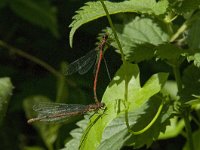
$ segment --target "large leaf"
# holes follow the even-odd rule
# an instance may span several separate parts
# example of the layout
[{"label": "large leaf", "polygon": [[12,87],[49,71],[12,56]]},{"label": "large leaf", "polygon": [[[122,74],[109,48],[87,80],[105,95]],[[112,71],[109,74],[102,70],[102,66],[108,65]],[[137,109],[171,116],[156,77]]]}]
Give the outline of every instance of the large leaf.
[{"label": "large leaf", "polygon": [[[143,13],[159,15],[165,13],[168,6],[168,1],[166,0],[162,0],[158,2],[157,2],[154,0],[139,0],[141,1],[135,0],[128,0],[130,1],[117,2],[117,3],[106,1],[104,2],[109,12],[109,14],[114,14],[128,12],[132,12]],[[97,2],[90,2],[86,3],[86,5],[82,7],[78,10],[76,15],[73,17],[73,21],[70,25],[72,28],[70,32],[70,45],[72,48],[72,43],[74,34],[78,28],[84,24],[106,15],[104,10],[100,2],[99,1]]]},{"label": "large leaf", "polygon": [[77,124],[79,128],[77,128],[71,131],[70,133],[73,138],[68,142],[65,144],[65,148],[61,149],[64,150],[78,150],[79,148],[80,143],[81,139],[81,138],[83,135],[83,131],[86,129],[89,122],[89,120],[88,116],[85,116],[85,119],[78,122]]},{"label": "large leaf", "polygon": [[183,119],[179,120],[177,119],[179,118],[175,117],[171,119],[170,120],[170,126],[167,126],[166,130],[163,134],[162,132],[159,136],[159,139],[165,139],[174,138],[178,136],[182,131],[184,127],[185,126],[184,121]]},{"label": "large leaf", "polygon": [[[130,64],[126,64],[122,65],[109,85],[103,97],[103,102],[105,102],[107,108],[105,112],[102,116],[97,119],[98,114],[91,118],[91,121],[86,130],[82,138],[81,145],[81,149],[119,149],[128,140],[132,139],[132,140],[127,143],[129,145],[136,142],[137,147],[145,144],[149,145],[155,136],[158,136],[161,130],[160,124],[156,126],[158,128],[152,131],[148,131],[152,134],[145,134],[146,132],[142,136],[138,135],[135,141],[134,140],[129,132],[125,123],[124,116],[126,108],[124,107],[124,103],[128,104],[129,109],[128,110],[128,117],[130,121],[129,123],[136,131],[141,129],[145,127],[151,120],[154,116],[157,111],[157,109],[161,102],[160,98],[151,97],[160,91],[165,82],[167,78],[167,74],[163,73],[156,74],[151,77],[142,88],[140,85],[139,76],[139,71],[137,65]],[[129,87],[125,93],[125,81]],[[147,141],[146,143],[141,138],[145,136]],[[124,95],[127,94],[127,101],[124,100]],[[161,122],[165,122],[165,120],[160,118],[159,121],[162,120]],[[151,104],[153,107],[149,109],[148,108]],[[142,120],[138,121],[139,117]]]},{"label": "large leaf", "polygon": [[1,125],[5,116],[9,102],[10,98],[12,94],[13,86],[9,78],[0,78],[0,125]]},{"label": "large leaf", "polygon": [[48,28],[54,35],[54,36],[58,37],[59,34],[58,31],[57,21],[55,12],[55,8],[53,8],[50,4],[48,0],[11,0],[13,1],[8,1],[11,8],[15,13],[24,19],[32,23],[40,26],[44,28]]},{"label": "large leaf", "polygon": [[[156,47],[157,46],[164,43],[168,41],[169,37],[169,36],[161,27],[162,25],[158,22],[152,19],[148,18],[141,17],[136,17],[136,18],[127,23],[123,25],[117,25],[116,27],[118,34],[119,39],[122,45],[122,48],[127,60],[131,61],[138,62],[152,58],[155,55]],[[113,42],[112,45],[113,46],[118,49],[117,43]],[[174,57],[173,53],[172,54]]]}]

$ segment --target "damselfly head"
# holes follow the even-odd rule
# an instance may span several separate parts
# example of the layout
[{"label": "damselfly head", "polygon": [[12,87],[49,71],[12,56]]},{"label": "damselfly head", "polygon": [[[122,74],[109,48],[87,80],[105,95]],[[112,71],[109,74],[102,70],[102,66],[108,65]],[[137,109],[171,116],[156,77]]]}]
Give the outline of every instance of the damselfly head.
[{"label": "damselfly head", "polygon": [[98,102],[98,103],[88,105],[88,111],[92,111],[100,109],[104,107],[106,105],[103,103]]},{"label": "damselfly head", "polygon": [[103,39],[107,40],[109,36],[108,32],[107,34],[106,32],[103,36]]}]

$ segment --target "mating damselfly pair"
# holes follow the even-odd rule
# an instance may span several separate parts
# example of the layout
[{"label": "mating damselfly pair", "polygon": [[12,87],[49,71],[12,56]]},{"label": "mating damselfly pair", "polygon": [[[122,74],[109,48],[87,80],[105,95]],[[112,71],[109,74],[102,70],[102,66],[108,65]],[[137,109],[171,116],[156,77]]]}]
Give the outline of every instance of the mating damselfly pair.
[{"label": "mating damselfly pair", "polygon": [[95,111],[97,111],[105,106],[105,104],[100,102],[99,101],[97,97],[96,90],[97,83],[100,66],[103,57],[103,53],[104,47],[108,38],[108,34],[105,34],[102,39],[99,45],[97,50],[93,50],[89,52],[84,56],[71,63],[67,68],[65,72],[65,75],[70,75],[76,72],[83,74],[87,72],[93,65],[96,59],[96,68],[93,89],[94,94],[95,104],[84,105],[78,104],[73,104],[53,103],[40,103],[33,106],[33,110],[37,112],[38,116],[34,118],[28,120],[28,124],[37,121],[57,121],[66,119],[73,116],[82,115],[88,112]]}]

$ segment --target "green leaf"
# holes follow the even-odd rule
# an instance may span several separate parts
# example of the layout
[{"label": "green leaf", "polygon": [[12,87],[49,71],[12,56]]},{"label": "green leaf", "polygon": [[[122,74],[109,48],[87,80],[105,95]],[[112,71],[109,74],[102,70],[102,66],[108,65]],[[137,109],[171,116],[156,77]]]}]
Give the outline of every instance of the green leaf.
[{"label": "green leaf", "polygon": [[[152,19],[140,17],[136,17],[136,18],[127,23],[123,25],[117,25],[116,27],[118,34],[119,39],[121,44],[122,44],[122,48],[127,60],[137,62],[150,59],[155,55],[156,46],[163,43],[168,41],[169,37],[169,36],[160,26],[162,25]],[[117,44],[115,42],[111,44],[116,48],[118,48]]]},{"label": "green leaf", "polygon": [[178,60],[178,59],[182,53],[183,53],[185,52],[176,46],[169,43],[165,43],[167,44],[162,44],[157,47],[157,49],[156,54],[158,58],[162,59],[166,60],[164,59],[171,60]]},{"label": "green leaf", "polygon": [[[158,2],[157,2],[154,0],[139,0],[141,1],[135,0],[128,0],[130,1],[117,2],[117,3],[106,1],[104,1],[105,4],[109,12],[109,14],[113,14],[129,12],[145,13],[150,14],[160,15],[165,13],[168,6],[168,1],[166,0],[162,0]],[[71,29],[72,28],[70,32],[70,45],[72,48],[72,43],[74,34],[79,27],[89,22],[104,16],[106,15],[104,10],[100,2],[99,1],[97,2],[89,2],[84,5],[86,6],[81,7],[77,12],[77,14],[73,17],[73,21],[70,25]]]},{"label": "green leaf", "polygon": [[71,131],[70,134],[73,138],[65,144],[65,148],[61,149],[64,150],[78,150],[79,148],[80,143],[81,139],[82,135],[83,137],[83,132],[86,128],[90,120],[89,120],[88,116],[85,116],[85,119],[78,122],[77,125],[79,128],[77,128]]},{"label": "green leaf", "polygon": [[178,94],[178,90],[177,83],[174,81],[168,81],[170,80],[166,81],[166,82],[161,92],[162,92],[162,94],[166,96],[170,96],[173,100],[178,100],[179,99],[177,95]]},{"label": "green leaf", "polygon": [[[135,148],[140,148],[146,145],[148,148],[152,143],[153,141],[157,139],[160,133],[161,132],[165,132],[166,128],[166,126],[170,124],[169,118],[170,119],[173,115],[173,107],[166,103],[165,104],[159,116],[151,127],[146,131],[140,134],[136,135],[132,135],[130,139],[126,142],[126,145],[132,146]],[[142,114],[135,124],[133,124],[132,130],[134,131],[138,131],[145,127],[152,119],[155,115],[155,114],[158,109],[158,105],[159,105],[161,101],[166,101],[165,98],[158,94],[156,94],[156,95],[150,98],[151,99],[145,104],[149,106],[144,110],[146,114]],[[128,120],[132,120],[135,118],[133,117]]]},{"label": "green leaf", "polygon": [[179,118],[175,117],[171,119],[170,120],[170,125],[168,126],[167,127],[165,132],[160,134],[159,137],[160,140],[163,139],[175,138],[176,137],[181,133],[184,127],[185,126],[184,121],[183,119],[179,120],[177,119]]},{"label": "green leaf", "polygon": [[[48,148],[49,149],[53,149],[53,145],[57,138],[59,127],[60,129],[61,124],[53,124],[53,125],[37,122],[38,123],[34,123],[33,125],[37,130],[42,138],[45,144]],[[32,96],[25,99],[23,105],[27,118],[32,118],[36,116],[36,112],[34,112],[32,108],[34,104],[36,104],[42,102],[52,102],[47,97],[41,96],[37,95],[39,96]]]},{"label": "green leaf", "polygon": [[193,63],[196,67],[200,68],[200,53],[194,53],[196,54],[189,55],[187,58],[188,62],[193,61]]},{"label": "green leaf", "polygon": [[57,37],[59,36],[58,29],[57,21],[55,12],[55,8],[53,8],[50,4],[48,0],[41,0],[43,1],[37,0],[11,0],[13,1],[8,1],[11,8],[15,13],[24,19],[32,23],[41,27],[49,29],[55,37]]},{"label": "green leaf", "polygon": [[[98,115],[97,114],[91,118],[91,123],[88,127],[82,139],[81,149],[108,149],[118,147],[118,149],[123,145],[125,141],[129,139],[131,136],[127,128],[125,123],[124,116],[125,110],[124,103],[127,103],[129,107],[128,114],[131,126],[137,125],[136,129],[145,127],[153,117],[156,112],[158,107],[161,101],[156,98],[152,98],[152,100],[150,100],[151,97],[160,91],[164,84],[166,80],[168,75],[165,73],[159,73],[154,75],[147,81],[143,87],[140,86],[139,74],[139,70],[137,65],[126,63],[118,70],[115,76],[107,88],[103,96],[103,101],[106,105],[107,109],[103,115],[97,119]],[[128,96],[127,102],[124,101],[125,89],[125,81],[128,85],[127,94],[127,98]],[[143,140],[144,143],[140,143],[141,139],[138,135],[137,145],[149,144],[150,142],[147,143]],[[150,110],[151,113],[145,113],[149,105],[154,106]],[[144,117],[143,122],[137,122],[141,115],[145,115],[142,118]],[[155,132],[152,133],[158,136],[160,131],[158,127],[156,134]],[[154,136],[153,137],[151,133],[148,138],[152,141]]]},{"label": "green leaf", "polygon": [[6,114],[7,109],[11,95],[12,95],[13,86],[10,80],[10,78],[6,78],[6,77],[4,78],[0,78],[0,126],[3,122],[3,120]]},{"label": "green leaf", "polygon": [[44,148],[36,146],[32,146],[30,147],[27,146],[23,147],[23,150],[46,150]]}]

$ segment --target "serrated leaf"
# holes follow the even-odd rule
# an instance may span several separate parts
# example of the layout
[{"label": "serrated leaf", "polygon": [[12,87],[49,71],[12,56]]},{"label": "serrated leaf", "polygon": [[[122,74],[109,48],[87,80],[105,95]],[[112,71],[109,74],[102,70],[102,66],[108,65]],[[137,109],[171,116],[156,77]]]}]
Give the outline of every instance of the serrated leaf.
[{"label": "serrated leaf", "polygon": [[13,1],[8,1],[11,8],[15,13],[24,19],[36,25],[40,26],[44,28],[48,28],[52,33],[55,37],[57,37],[59,36],[57,22],[55,11],[55,7],[54,9],[50,4],[48,0],[42,0],[44,1],[36,0],[11,0]]},{"label": "serrated leaf", "polygon": [[[105,4],[109,12],[109,14],[113,14],[129,12],[145,13],[150,14],[160,15],[165,13],[168,6],[168,1],[166,0],[164,0],[157,2],[154,0],[139,0],[141,1],[135,0],[128,0],[130,1],[125,1],[116,3],[107,1],[104,1]],[[94,20],[104,16],[106,15],[104,10],[100,2],[99,1],[97,2],[89,2],[84,5],[86,6],[84,6],[78,10],[76,15],[73,17],[73,21],[70,25],[70,27],[72,27],[69,38],[70,42],[70,46],[72,47],[72,43],[74,34],[79,27],[86,23]]]},{"label": "serrated leaf", "polygon": [[[117,25],[116,27],[118,34],[119,39],[121,44],[122,44],[122,48],[127,60],[137,62],[150,59],[155,55],[156,46],[157,46],[164,43],[168,41],[169,37],[169,35],[164,31],[162,29],[158,23],[150,18],[136,17],[136,18],[129,22],[123,25]],[[116,43],[115,42],[111,45],[118,49],[118,47]]]},{"label": "serrated leaf", "polygon": [[164,59],[171,60],[178,60],[178,59],[182,53],[183,53],[185,52],[176,46],[169,43],[165,43],[167,44],[158,45],[160,46],[156,47],[157,49],[156,54],[158,58],[162,59],[166,60]]},{"label": "serrated leaf", "polygon": [[13,86],[10,80],[10,78],[6,78],[7,77],[3,78],[0,78],[0,125],[1,125],[6,114],[7,109],[11,95],[12,95]]},{"label": "serrated leaf", "polygon": [[86,128],[89,122],[89,118],[87,117],[85,117],[85,119],[78,122],[77,123],[77,124],[79,128],[77,128],[71,131],[70,133],[73,138],[74,139],[72,139],[68,142],[65,144],[65,148],[61,149],[64,150],[78,150],[79,148],[80,143],[81,139],[82,135],[83,137],[83,132]]},{"label": "serrated leaf", "polygon": [[[44,142],[48,148],[49,149],[53,149],[53,145],[57,137],[58,131],[61,125],[62,124],[55,124],[51,125],[43,123],[38,122],[32,125],[37,129],[37,130],[41,136]],[[30,118],[28,119],[35,117],[35,112],[33,110],[33,105],[38,103],[45,102],[52,102],[47,97],[38,95],[37,96],[33,96],[29,97],[24,100],[23,105],[27,118]]]},{"label": "serrated leaf", "polygon": [[160,134],[159,137],[160,140],[163,139],[175,138],[176,137],[181,133],[185,125],[185,124],[183,119],[179,120],[177,119],[179,118],[175,117],[171,119],[170,120],[170,125],[168,126],[167,127],[165,132]]},{"label": "serrated leaf", "polygon": [[[124,139],[128,140],[130,136],[124,120],[124,115],[125,109],[124,105],[125,83],[126,81],[128,85],[127,93],[129,108],[129,119],[131,122],[131,126],[137,123],[134,118],[139,118],[142,114],[146,114],[148,119],[143,119],[147,121],[142,125],[142,128],[149,123],[148,120],[153,119],[147,115],[145,110],[147,105],[148,100],[154,95],[159,92],[167,78],[167,74],[163,73],[156,74],[151,77],[141,89],[139,78],[139,71],[137,65],[127,63],[127,64],[122,65],[109,85],[106,90],[103,97],[103,102],[105,102],[107,109],[104,114],[104,115],[99,118],[92,127],[88,127],[87,134],[82,138],[82,142],[81,149],[108,149],[111,147],[119,146],[118,149],[123,145],[125,141],[120,139]],[[91,121],[95,121],[94,120],[97,116],[96,114]],[[159,105],[161,101],[157,101],[156,104]],[[158,136],[160,131],[158,129],[158,133],[154,133]],[[156,110],[154,109],[153,113],[155,114]],[[136,144],[141,144],[140,142]],[[149,137],[152,141],[151,137]],[[110,144],[113,143],[114,145]]]}]

